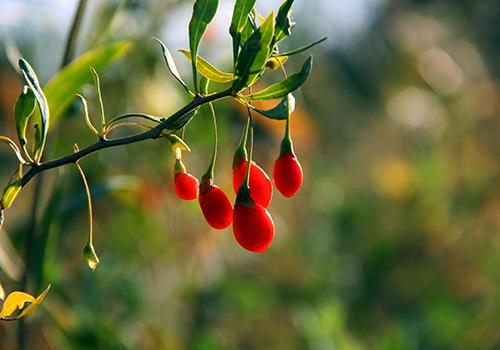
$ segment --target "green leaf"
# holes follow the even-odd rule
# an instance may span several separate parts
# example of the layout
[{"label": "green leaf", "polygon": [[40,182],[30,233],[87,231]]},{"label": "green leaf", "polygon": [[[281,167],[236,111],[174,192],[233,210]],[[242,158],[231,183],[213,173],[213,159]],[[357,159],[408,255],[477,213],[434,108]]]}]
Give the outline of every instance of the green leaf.
[{"label": "green leaf", "polygon": [[282,40],[287,36],[291,35],[291,29],[294,24],[289,16],[291,9],[294,0],[286,0],[281,6],[278,11],[276,18],[275,37],[275,41],[278,42]]},{"label": "green leaf", "polygon": [[248,17],[254,6],[256,0],[236,0],[234,8],[230,27],[229,32],[233,39],[233,56],[234,62],[236,62],[241,41],[241,34],[248,22]]},{"label": "green leaf", "polygon": [[254,26],[252,24],[251,20],[251,15],[249,15],[246,23],[243,29],[240,34],[241,39],[240,40],[240,45],[242,48],[254,32],[255,30]]},{"label": "green leaf", "polygon": [[0,210],[6,209],[10,207],[21,190],[22,188],[21,177],[22,179],[22,166],[20,165],[18,170],[14,173],[4,190],[2,196],[0,200]]},{"label": "green leaf", "polygon": [[312,67],[312,56],[310,56],[303,65],[299,72],[290,76],[282,82],[274,84],[254,94],[249,95],[244,97],[253,100],[265,100],[281,98],[300,87],[307,79],[311,71]]},{"label": "green leaf", "polygon": [[278,55],[274,55],[274,57],[285,57],[297,54],[307,50],[319,44],[327,39],[327,37],[323,37],[323,38],[317,40],[311,43],[299,48],[289,51],[277,54]]},{"label": "green leaf", "polygon": [[99,47],[82,55],[68,65],[50,80],[45,86],[44,90],[52,113],[51,122],[54,123],[60,118],[65,110],[74,100],[76,93],[80,91],[83,85],[92,81],[92,77],[88,72],[90,65],[97,70],[102,71],[112,63],[127,53],[131,49],[132,44],[128,42],[117,42],[112,44]]},{"label": "green leaf", "polygon": [[181,77],[179,73],[175,64],[175,62],[169,50],[168,49],[161,40],[155,37],[153,39],[157,41],[160,45],[162,49],[163,54],[167,67],[170,72],[174,77],[184,88],[188,93],[192,94],[186,84]]},{"label": "green leaf", "polygon": [[215,15],[218,5],[219,0],[196,0],[194,4],[192,17],[189,24],[189,28],[190,50],[193,55],[192,66],[195,92],[198,92],[197,71],[197,55],[199,46],[201,39],[205,32],[208,25],[212,20]]},{"label": "green leaf", "polygon": [[239,54],[236,66],[236,77],[232,87],[234,92],[238,92],[247,87],[253,85],[263,72],[265,67],[265,63],[269,57],[270,51],[270,45],[273,37],[274,29],[274,14],[271,13],[257,31],[256,30],[247,41]]},{"label": "green leaf", "polygon": [[252,107],[255,111],[271,119],[278,120],[284,120],[288,118],[290,114],[294,111],[295,107],[295,99],[292,94],[289,94],[283,98],[278,105],[271,109],[267,110],[263,110]]},{"label": "green leaf", "polygon": [[162,122],[163,118],[159,118],[155,116],[150,115],[141,113],[129,113],[121,115],[120,115],[114,118],[110,121],[107,124],[107,129],[108,129],[113,125],[117,123],[118,121],[130,118],[139,118],[154,122],[158,124]]},{"label": "green leaf", "polygon": [[[234,78],[234,74],[224,72],[218,69],[201,57],[199,55],[197,58],[197,67],[200,74],[208,79],[212,81],[223,83],[231,82]],[[184,50],[178,50],[182,53],[191,61],[192,57],[190,51]]]},{"label": "green leaf", "polygon": [[26,129],[28,120],[32,115],[35,109],[36,105],[36,101],[33,92],[29,86],[24,86],[24,87],[16,103],[15,107],[15,111],[16,127],[19,141],[26,154],[26,146],[27,142],[26,137]]},{"label": "green leaf", "polygon": [[[90,68],[90,69],[95,87],[100,109],[101,123],[101,133],[103,133],[105,129],[106,124],[104,106],[102,96],[99,76],[95,68],[91,67]],[[99,134],[97,135],[101,135],[103,134]]]},{"label": "green leaf", "polygon": [[39,126],[39,135],[40,137],[35,140],[34,151],[34,160],[39,161],[42,157],[49,125],[49,108],[46,97],[43,92],[35,72],[28,62],[21,58],[19,61],[19,65],[22,74],[26,82],[31,89],[38,104],[40,113]]}]

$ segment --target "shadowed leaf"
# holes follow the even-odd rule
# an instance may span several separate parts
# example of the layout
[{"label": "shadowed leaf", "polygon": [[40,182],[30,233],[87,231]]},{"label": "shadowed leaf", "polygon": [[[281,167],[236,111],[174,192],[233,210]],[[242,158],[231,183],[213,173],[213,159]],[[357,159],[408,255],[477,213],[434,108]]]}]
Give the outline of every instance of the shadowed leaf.
[{"label": "shadowed leaf", "polygon": [[269,57],[270,49],[270,45],[273,37],[274,29],[274,15],[272,12],[257,31],[256,30],[247,41],[239,54],[236,66],[236,78],[233,84],[233,91],[238,92],[247,87],[253,85],[263,72],[266,62]]},{"label": "shadowed leaf", "polygon": [[295,99],[292,94],[289,94],[281,100],[279,104],[272,108],[268,110],[264,110],[258,109],[253,107],[254,110],[263,115],[271,119],[278,120],[283,120],[287,119],[290,114],[294,111],[295,107]]}]

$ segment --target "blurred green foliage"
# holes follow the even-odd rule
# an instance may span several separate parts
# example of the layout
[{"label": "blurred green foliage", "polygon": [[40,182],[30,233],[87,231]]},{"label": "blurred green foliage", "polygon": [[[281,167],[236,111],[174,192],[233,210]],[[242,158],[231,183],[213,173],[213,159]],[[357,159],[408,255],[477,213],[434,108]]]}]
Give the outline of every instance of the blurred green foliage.
[{"label": "blurred green foliage", "polygon": [[[215,232],[206,225],[197,204],[179,201],[172,191],[173,160],[167,143],[161,140],[104,151],[80,162],[90,181],[95,209],[95,245],[102,262],[92,274],[81,260],[87,225],[85,197],[77,171],[70,167],[48,174],[37,213],[39,224],[28,267],[38,277],[27,284],[34,295],[50,282],[53,287],[41,307],[27,321],[28,349],[500,349],[500,121],[499,116],[500,4],[494,0],[474,1],[389,0],[383,3],[363,32],[340,44],[332,37],[322,49],[314,49],[315,66],[307,84],[297,96],[297,109],[292,122],[294,144],[305,169],[305,187],[290,201],[275,193],[271,207],[278,234],[268,253],[257,255],[247,253],[234,243],[231,231]],[[188,99],[167,73],[158,45],[148,38],[162,35],[161,27],[192,7],[190,2],[132,1],[117,14],[103,43],[126,39],[135,41],[135,50],[100,76],[107,115],[136,111],[166,116]],[[0,240],[1,252],[10,256],[1,260],[0,280],[5,291],[17,289],[34,187],[30,185],[9,211]],[[221,151],[216,171],[217,182],[229,193],[232,152],[243,127],[244,112],[234,105],[218,103]],[[94,137],[85,131],[81,107],[73,105],[47,145],[50,158],[71,152],[74,141],[86,146]],[[209,115],[203,112],[190,124],[185,137],[194,152],[185,155],[185,164],[197,175],[206,168],[212,144]],[[0,56],[0,133],[15,136],[13,107],[22,83],[2,52]],[[283,122],[257,119],[256,159],[269,172],[278,151]],[[46,60],[59,61],[59,53],[50,51],[41,56],[32,37],[19,35],[18,46],[46,80],[53,74]],[[104,1],[88,10],[80,51],[113,12],[118,3]],[[221,40],[216,25],[202,42],[202,54],[229,72],[232,59],[228,18],[222,18],[228,55],[225,61],[210,56]],[[314,23],[322,22],[305,9],[303,16],[296,10],[298,38],[288,44],[291,49],[320,36]],[[16,164],[6,147],[0,149],[0,180],[6,183]],[[1,323],[0,350],[14,348],[16,323]],[[65,28],[44,27],[40,31],[47,40],[64,41]],[[93,117],[98,115],[98,105],[90,85],[86,91]],[[187,37],[187,21],[167,37]],[[180,74],[190,76],[189,61],[185,61]],[[306,54],[289,61],[298,69]],[[46,250],[38,245],[47,237]],[[181,63],[184,57],[175,53],[175,59]],[[17,27],[34,29],[24,22]]]}]

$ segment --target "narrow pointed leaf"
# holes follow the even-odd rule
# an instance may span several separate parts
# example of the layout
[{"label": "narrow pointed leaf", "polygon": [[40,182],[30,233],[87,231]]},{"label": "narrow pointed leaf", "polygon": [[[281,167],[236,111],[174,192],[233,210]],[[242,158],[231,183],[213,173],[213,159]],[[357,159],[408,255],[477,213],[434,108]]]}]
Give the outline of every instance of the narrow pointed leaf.
[{"label": "narrow pointed leaf", "polygon": [[21,312],[17,318],[18,319],[22,317],[24,317],[28,315],[43,301],[51,286],[49,284],[48,286],[38,297]]},{"label": "narrow pointed leaf", "polygon": [[299,72],[290,76],[282,82],[274,84],[270,86],[265,89],[250,95],[244,97],[253,100],[265,100],[281,98],[300,87],[307,79],[311,71],[312,67],[312,56],[310,56],[303,65]]},{"label": "narrow pointed leaf", "polygon": [[102,71],[114,62],[126,54],[132,47],[131,43],[127,42],[118,42],[108,45],[102,46],[94,50],[87,52],[72,62],[51,79],[44,87],[44,91],[48,101],[51,112],[51,124],[56,123],[66,109],[74,100],[76,95],[84,85],[92,81],[92,77],[89,73],[89,67],[94,67],[97,71]]},{"label": "narrow pointed leaf", "polygon": [[33,92],[29,86],[24,86],[23,90],[16,103],[15,108],[16,129],[17,129],[18,138],[22,148],[24,149],[27,143],[26,136],[26,129],[28,121],[35,109],[36,105],[36,101]]},{"label": "narrow pointed leaf", "polygon": [[327,37],[323,37],[323,38],[317,40],[311,43],[299,48],[285,52],[276,55],[273,57],[284,57],[294,55],[300,53],[309,49],[319,44],[327,39]]},{"label": "narrow pointed leaf", "polygon": [[278,11],[276,18],[275,37],[275,41],[278,42],[282,40],[287,36],[291,35],[291,29],[294,24],[289,16],[291,9],[294,0],[286,0],[281,6]]},{"label": "narrow pointed leaf", "polygon": [[106,124],[104,106],[102,96],[100,83],[100,79],[98,74],[94,67],[90,67],[90,69],[92,76],[93,81],[100,108],[101,132],[104,132],[104,129]]},{"label": "narrow pointed leaf", "polygon": [[278,105],[273,108],[268,110],[264,110],[253,108],[257,112],[271,119],[278,120],[286,120],[289,116],[295,109],[295,99],[292,94],[289,94],[283,98]]},{"label": "narrow pointed leaf", "polygon": [[[206,78],[212,81],[223,83],[231,82],[234,78],[234,74],[224,72],[220,70],[201,57],[199,55],[197,58],[197,68],[200,74]],[[191,61],[192,57],[190,52],[186,50],[178,50],[182,53]]]},{"label": "narrow pointed leaf", "polygon": [[197,56],[199,45],[208,25],[214,17],[218,6],[218,0],[196,0],[194,4],[192,17],[189,24],[189,28],[190,50],[193,56],[192,67],[195,90],[195,92],[198,92],[197,74]]},{"label": "narrow pointed leaf", "polygon": [[229,32],[233,39],[233,57],[235,62],[236,62],[241,41],[241,34],[246,25],[248,21],[248,17],[254,6],[256,0],[236,0],[234,8],[230,27]]},{"label": "narrow pointed leaf", "polygon": [[274,29],[274,15],[272,12],[262,25],[252,35],[247,41],[239,54],[236,66],[236,78],[233,84],[233,91],[238,92],[247,87],[253,85],[263,72],[265,65],[270,53],[270,45],[273,37]]},{"label": "narrow pointed leaf", "polygon": [[168,49],[161,40],[157,38],[152,38],[155,40],[160,44],[167,67],[170,72],[174,77],[184,88],[189,93],[191,92],[190,91],[186,84],[181,77],[179,73],[174,60],[169,50]]},{"label": "narrow pointed leaf", "polygon": [[27,61],[21,58],[19,61],[19,66],[26,82],[31,89],[39,107],[40,115],[39,126],[40,137],[36,141],[34,150],[35,156],[34,154],[35,161],[39,161],[41,159],[45,145],[47,133],[48,131],[50,118],[49,113],[49,108],[46,97],[41,87],[35,72],[34,70]]}]

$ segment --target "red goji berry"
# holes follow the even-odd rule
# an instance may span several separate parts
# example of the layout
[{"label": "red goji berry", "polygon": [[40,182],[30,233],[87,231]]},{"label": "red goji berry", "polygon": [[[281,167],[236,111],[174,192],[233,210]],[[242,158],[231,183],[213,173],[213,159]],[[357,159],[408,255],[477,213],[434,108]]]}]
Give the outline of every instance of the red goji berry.
[{"label": "red goji berry", "polygon": [[176,173],[174,183],[175,187],[175,191],[178,197],[185,200],[193,200],[197,198],[198,194],[198,182],[197,178],[190,174],[186,173]]},{"label": "red goji berry", "polygon": [[200,186],[199,204],[203,214],[208,224],[215,229],[224,229],[231,225],[233,218],[233,213],[231,204],[226,194],[217,186],[212,183],[211,180],[202,179],[202,182]]},{"label": "red goji berry", "polygon": [[186,172],[186,168],[180,159],[176,159],[175,168],[174,185],[175,191],[178,197],[185,200],[193,200],[197,198],[198,194],[198,179],[192,175]]},{"label": "red goji berry", "polygon": [[284,153],[277,159],[274,165],[273,174],[274,183],[276,187],[281,194],[286,197],[292,197],[298,190],[302,184],[303,176],[302,168],[299,162],[293,153]]},{"label": "red goji berry", "polygon": [[[269,177],[262,168],[252,161],[251,163],[249,183],[250,191],[250,195],[252,199],[266,208],[269,206],[272,196],[272,184]],[[233,169],[233,188],[236,194],[245,180],[248,163],[246,160],[239,164],[236,168]]]},{"label": "red goji berry", "polygon": [[275,230],[272,218],[265,207],[251,199],[249,189],[250,188],[242,186],[239,190],[233,212],[233,231],[236,241],[244,248],[253,252],[263,252],[269,247],[274,237]]}]

